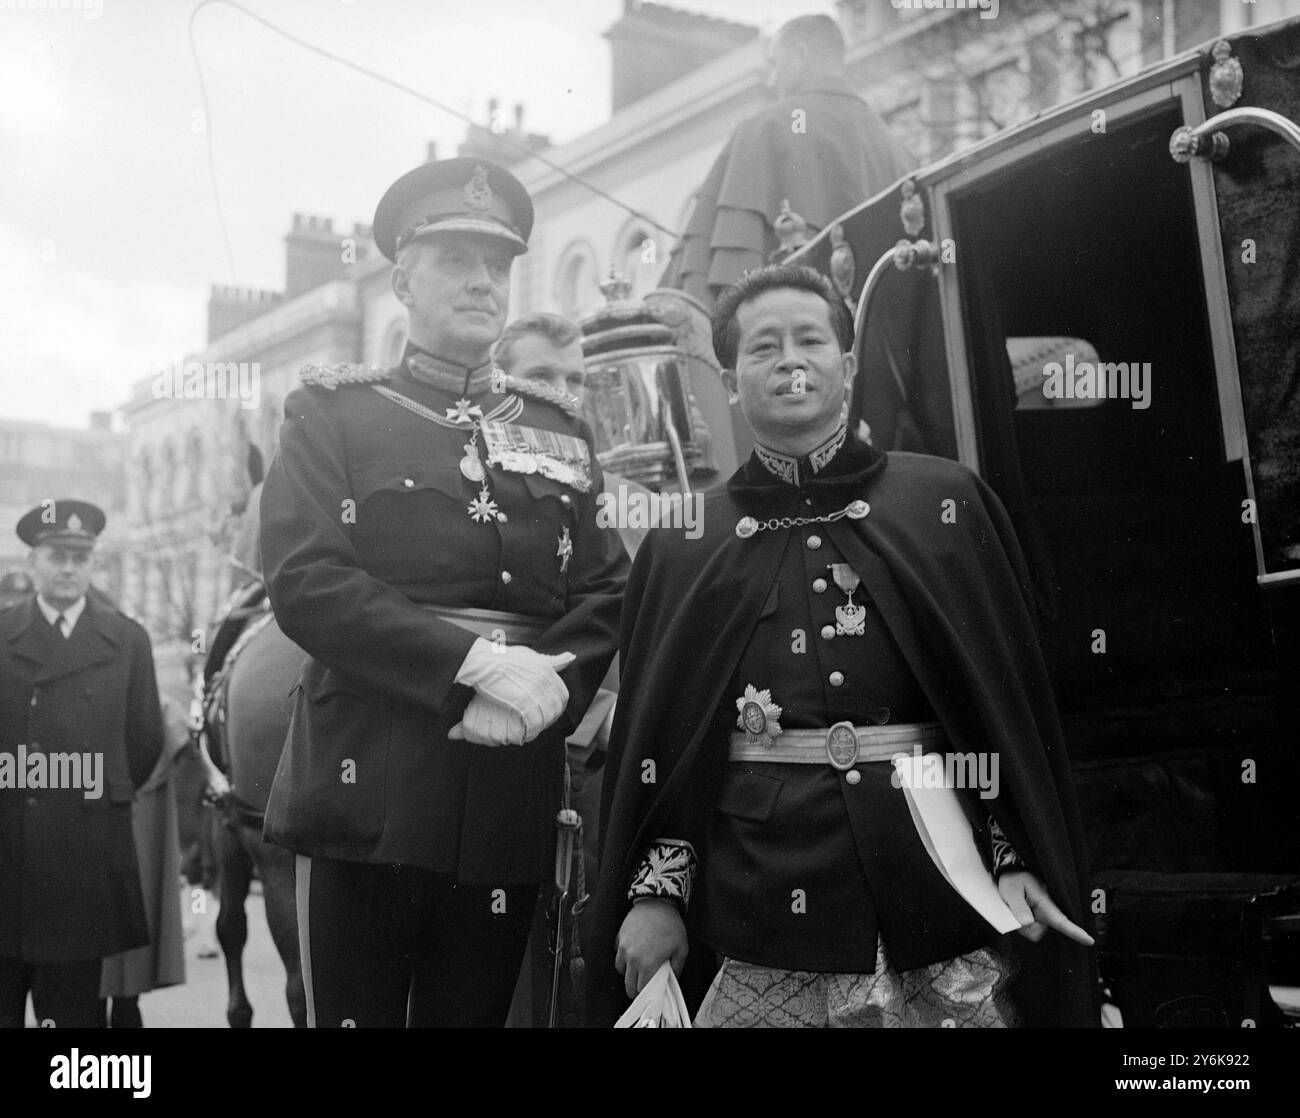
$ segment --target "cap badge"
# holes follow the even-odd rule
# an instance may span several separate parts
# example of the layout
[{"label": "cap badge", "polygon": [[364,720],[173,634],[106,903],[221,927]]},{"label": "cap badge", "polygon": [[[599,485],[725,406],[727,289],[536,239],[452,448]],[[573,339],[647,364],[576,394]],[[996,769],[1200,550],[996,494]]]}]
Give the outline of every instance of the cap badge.
[{"label": "cap badge", "polygon": [[493,199],[493,193],[487,179],[487,171],[480,163],[476,168],[472,179],[466,184],[463,194],[465,204],[469,209],[486,212],[490,209]]},{"label": "cap badge", "polygon": [[745,731],[747,742],[750,746],[761,744],[769,749],[782,732],[779,720],[784,708],[773,702],[769,689],[757,690],[750,684],[746,684],[744,695],[735,701],[738,711],[737,728]]},{"label": "cap badge", "polygon": [[68,517],[67,524],[67,529],[72,532],[81,532],[83,527],[83,523],[81,519],[77,514],[73,513]]}]

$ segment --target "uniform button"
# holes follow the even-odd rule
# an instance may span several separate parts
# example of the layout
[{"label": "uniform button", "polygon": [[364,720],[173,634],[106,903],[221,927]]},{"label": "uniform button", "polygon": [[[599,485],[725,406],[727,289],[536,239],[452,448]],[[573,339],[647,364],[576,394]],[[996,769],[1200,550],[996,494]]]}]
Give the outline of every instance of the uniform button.
[{"label": "uniform button", "polygon": [[812,502],[810,498],[804,498],[803,503],[807,506],[812,507]]},{"label": "uniform button", "polygon": [[805,543],[810,550],[818,550],[822,545],[822,540],[820,536],[816,535],[810,535]]},{"label": "uniform button", "polygon": [[567,506],[571,504],[571,497],[567,494],[562,494],[560,498],[562,504]]},{"label": "uniform button", "polygon": [[503,512],[498,512],[497,517],[498,523],[506,523],[508,519],[507,515]]},{"label": "uniform button", "polygon": [[30,705],[34,707],[38,705],[38,693],[34,692],[31,697],[30,701]]},{"label": "uniform button", "polygon": [[834,671],[828,676],[831,686],[838,687],[844,683],[844,676],[842,672]]},{"label": "uniform button", "polygon": [[36,807],[38,802],[37,798],[33,796],[29,796],[26,800],[27,807]]},{"label": "uniform button", "polygon": [[814,592],[820,594],[826,591],[828,584],[824,578],[816,578],[811,585]]},{"label": "uniform button", "polygon": [[852,769],[846,772],[845,777],[846,782],[851,785],[857,785],[861,779],[861,775],[859,771],[855,769]]},{"label": "uniform button", "polygon": [[505,584],[509,584],[512,579],[511,573],[507,570],[503,570],[501,573],[501,581]]},{"label": "uniform button", "polygon": [[821,637],[826,640],[830,640],[834,638],[836,634],[835,626],[829,624],[821,628]]},{"label": "uniform button", "polygon": [[406,478],[402,480],[405,487],[410,488],[414,487],[414,480],[411,478]]}]

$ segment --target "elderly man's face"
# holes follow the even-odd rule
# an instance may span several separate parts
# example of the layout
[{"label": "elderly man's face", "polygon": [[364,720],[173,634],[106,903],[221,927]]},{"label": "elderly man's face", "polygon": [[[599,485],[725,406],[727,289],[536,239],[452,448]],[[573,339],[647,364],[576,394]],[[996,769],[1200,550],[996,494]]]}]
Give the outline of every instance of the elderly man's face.
[{"label": "elderly man's face", "polygon": [[398,298],[409,309],[412,340],[438,355],[467,365],[481,363],[502,331],[508,314],[510,269],[514,257],[509,249],[494,239],[447,232],[416,243],[394,270],[393,286]]},{"label": "elderly man's face", "polygon": [[578,339],[564,346],[558,346],[548,337],[539,333],[530,333],[517,338],[509,348],[509,366],[505,371],[517,379],[535,381],[566,392],[580,399],[584,397],[585,367],[581,343]]},{"label": "elderly man's face", "polygon": [[838,422],[855,367],[855,358],[841,350],[826,302],[812,291],[795,288],[778,288],[764,292],[738,307],[735,318],[738,340],[734,384],[743,414],[760,441],[776,450],[784,450],[822,432],[829,434]]},{"label": "elderly man's face", "polygon": [[29,561],[36,590],[49,604],[61,610],[71,606],[87,593],[94,568],[94,549],[83,546],[49,543],[39,545],[32,550]]}]

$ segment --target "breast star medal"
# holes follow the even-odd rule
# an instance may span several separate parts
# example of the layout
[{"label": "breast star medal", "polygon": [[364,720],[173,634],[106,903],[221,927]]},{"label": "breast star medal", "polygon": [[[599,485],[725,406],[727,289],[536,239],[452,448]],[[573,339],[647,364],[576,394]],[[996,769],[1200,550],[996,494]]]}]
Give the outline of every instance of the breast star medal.
[{"label": "breast star medal", "polygon": [[480,490],[478,497],[472,500],[468,508],[469,514],[474,521],[480,523],[488,523],[494,521],[504,520],[505,516],[499,510],[485,483]]},{"label": "breast star medal", "polygon": [[557,556],[561,559],[560,569],[561,575],[565,573],[573,554],[573,545],[567,524],[563,529],[558,542]]},{"label": "breast star medal", "polygon": [[773,702],[769,689],[757,690],[747,683],[743,696],[735,700],[739,715],[736,726],[746,733],[747,745],[762,745],[769,749],[782,732],[779,720],[784,708]]},{"label": "breast star medal", "polygon": [[847,594],[848,600],[846,605],[836,606],[836,636],[865,636],[866,611],[865,607],[854,602],[853,595],[860,585],[860,578],[848,563],[836,563],[828,565],[836,585]]}]

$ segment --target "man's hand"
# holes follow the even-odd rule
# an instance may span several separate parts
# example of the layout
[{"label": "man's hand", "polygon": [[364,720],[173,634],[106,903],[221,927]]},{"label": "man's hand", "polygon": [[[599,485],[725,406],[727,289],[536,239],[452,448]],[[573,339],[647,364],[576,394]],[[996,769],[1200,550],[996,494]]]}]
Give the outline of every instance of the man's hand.
[{"label": "man's hand", "polygon": [[539,654],[527,646],[494,644],[480,637],[474,643],[456,677],[456,682],[472,687],[484,698],[515,713],[523,721],[525,742],[533,740],[562,714],[568,702],[568,690],[558,673],[577,658],[570,652],[553,655]]},{"label": "man's hand", "polygon": [[671,961],[674,972],[680,976],[688,953],[686,928],[677,907],[667,900],[649,898],[633,903],[618,932],[615,968],[625,979],[625,989],[629,998],[633,998],[660,968],[665,961]]},{"label": "man's hand", "polygon": [[465,740],[474,744],[496,747],[507,745],[521,745],[533,738],[527,737],[523,719],[515,712],[476,693],[467,706],[462,718],[448,733],[449,740]]},{"label": "man's hand", "polygon": [[1031,873],[1024,871],[1012,871],[1004,874],[998,881],[998,890],[1003,900],[1021,923],[1020,933],[1035,943],[1041,939],[1049,927],[1086,946],[1092,946],[1095,941],[1088,933],[1068,919],[1052,901],[1042,883]]}]

